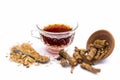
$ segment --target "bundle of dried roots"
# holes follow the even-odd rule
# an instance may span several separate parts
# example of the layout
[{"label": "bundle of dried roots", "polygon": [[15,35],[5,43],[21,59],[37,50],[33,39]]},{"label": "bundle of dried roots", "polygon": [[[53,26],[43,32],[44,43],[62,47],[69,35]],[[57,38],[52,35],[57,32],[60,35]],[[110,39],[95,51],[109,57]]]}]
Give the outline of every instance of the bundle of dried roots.
[{"label": "bundle of dried roots", "polygon": [[67,52],[66,52],[63,50],[62,49],[59,53],[59,57],[58,60],[60,60],[62,66],[65,67],[68,63],[69,61],[69,65],[73,66],[71,67],[78,65],[76,64],[80,64],[81,67],[93,73],[97,73],[100,72],[100,69],[97,69],[91,66],[94,65],[100,61],[101,59],[102,61],[102,59],[110,49],[109,44],[106,40],[96,39],[98,40],[96,40],[92,43],[90,44],[90,48],[88,49],[80,49],[76,47],[75,48],[73,55],[73,57],[70,57]]}]

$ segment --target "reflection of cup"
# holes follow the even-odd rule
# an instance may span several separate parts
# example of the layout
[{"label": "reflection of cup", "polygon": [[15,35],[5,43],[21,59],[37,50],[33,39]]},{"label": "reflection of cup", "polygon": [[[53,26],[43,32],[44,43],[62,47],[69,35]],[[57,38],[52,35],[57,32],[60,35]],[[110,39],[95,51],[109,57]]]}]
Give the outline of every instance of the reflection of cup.
[{"label": "reflection of cup", "polygon": [[[41,36],[36,38],[41,38],[41,39],[44,43],[46,45],[47,51],[54,54],[58,54],[58,52],[62,49],[64,49],[68,47],[73,41],[74,36],[75,32],[76,28],[77,30],[78,25],[75,26],[64,24],[59,23],[61,24],[56,23],[58,24],[54,23],[56,24],[49,24],[43,27],[43,28],[39,26],[41,25],[36,25],[38,29],[38,31],[40,35]],[[34,31],[32,31],[32,37],[34,35]],[[35,35],[34,37],[36,37]]]}]

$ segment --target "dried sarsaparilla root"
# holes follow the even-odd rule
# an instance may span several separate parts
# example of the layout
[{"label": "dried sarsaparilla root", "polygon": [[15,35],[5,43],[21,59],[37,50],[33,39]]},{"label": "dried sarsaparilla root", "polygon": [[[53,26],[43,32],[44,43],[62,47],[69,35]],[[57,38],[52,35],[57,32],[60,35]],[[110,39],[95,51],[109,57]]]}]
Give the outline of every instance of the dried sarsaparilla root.
[{"label": "dried sarsaparilla root", "polygon": [[[99,61],[103,59],[103,58],[107,53],[110,49],[109,43],[105,40],[101,39],[96,39],[92,44],[91,42],[89,49],[88,48],[85,54],[84,52],[84,57],[86,57],[82,60],[84,61],[80,64],[81,67],[93,73],[97,73],[101,71],[100,69],[97,69],[91,66],[97,64]],[[81,50],[82,49],[78,50],[81,51]]]},{"label": "dried sarsaparilla root", "polygon": [[105,40],[98,39],[96,40],[92,43],[90,44],[90,48],[88,50],[89,54],[88,52],[87,58],[92,64],[96,64],[97,63],[105,57],[103,56],[106,56],[110,49],[110,47],[109,43]]},{"label": "dried sarsaparilla root", "polygon": [[75,58],[70,56],[66,51],[65,52],[63,48],[62,50],[59,51],[59,57],[56,59],[60,61],[60,64],[64,67],[68,66],[69,64],[71,67],[71,73],[73,73],[74,66],[75,67],[77,64],[77,62]]},{"label": "dried sarsaparilla root", "polygon": [[68,53],[63,50],[62,49],[59,53],[59,59],[57,59],[61,61],[61,65],[64,67],[69,64],[70,65],[75,67],[77,64],[81,64],[80,65],[82,68],[87,70],[93,73],[97,73],[101,71],[102,70],[93,67],[92,65],[93,65],[97,64],[101,59],[102,61],[102,59],[110,49],[109,43],[105,40],[100,39],[96,39],[92,44],[91,42],[89,49],[80,49],[76,47],[75,48],[74,52],[72,57],[69,56]]},{"label": "dried sarsaparilla root", "polygon": [[81,67],[93,73],[97,73],[100,72],[100,69],[95,68],[90,65],[90,64],[84,62],[80,64]]},{"label": "dried sarsaparilla root", "polygon": [[45,63],[49,62],[50,59],[48,58],[50,57],[44,56],[40,54],[28,43],[24,43],[20,45],[16,45],[11,48],[10,56],[10,60],[18,63],[22,64],[28,68],[33,64],[36,63]]}]

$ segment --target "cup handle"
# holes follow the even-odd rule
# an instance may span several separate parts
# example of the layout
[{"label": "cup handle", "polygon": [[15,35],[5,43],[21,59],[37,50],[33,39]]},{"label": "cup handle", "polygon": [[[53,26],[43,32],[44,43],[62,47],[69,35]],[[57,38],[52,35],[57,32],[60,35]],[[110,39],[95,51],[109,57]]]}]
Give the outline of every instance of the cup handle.
[{"label": "cup handle", "polygon": [[39,34],[38,36],[39,32],[38,30],[31,30],[31,36],[38,39],[41,39],[40,35]]}]

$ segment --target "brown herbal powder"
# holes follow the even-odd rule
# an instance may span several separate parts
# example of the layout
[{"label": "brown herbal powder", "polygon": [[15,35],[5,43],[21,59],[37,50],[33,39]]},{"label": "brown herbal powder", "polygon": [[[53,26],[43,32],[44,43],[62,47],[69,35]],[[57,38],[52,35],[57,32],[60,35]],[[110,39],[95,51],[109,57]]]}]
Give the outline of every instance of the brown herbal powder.
[{"label": "brown herbal powder", "polygon": [[16,45],[11,48],[10,55],[10,60],[14,62],[22,64],[28,68],[33,64],[36,63],[45,63],[49,62],[50,59],[46,56],[41,55],[28,43],[24,43],[20,45]]}]

